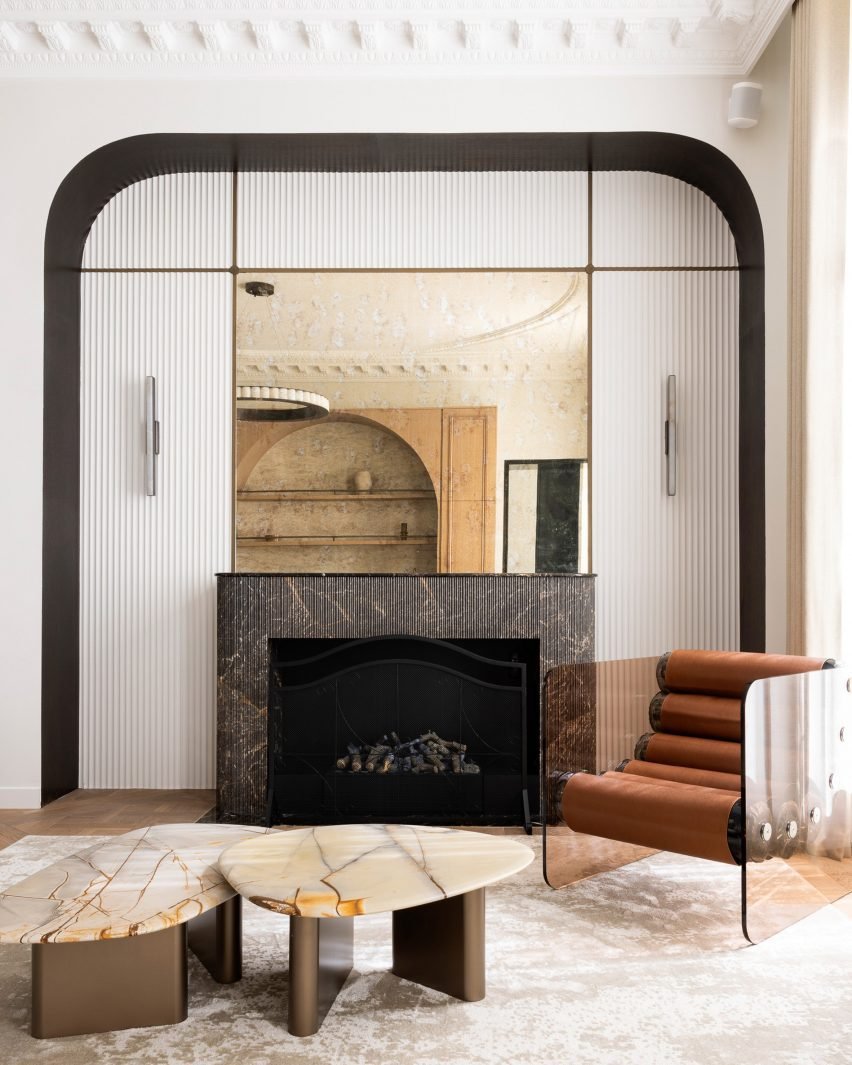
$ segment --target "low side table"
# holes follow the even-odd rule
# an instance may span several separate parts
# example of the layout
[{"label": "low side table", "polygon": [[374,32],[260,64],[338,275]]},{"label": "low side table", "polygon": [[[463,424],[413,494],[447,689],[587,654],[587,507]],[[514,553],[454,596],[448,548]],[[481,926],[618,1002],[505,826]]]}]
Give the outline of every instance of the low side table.
[{"label": "low side table", "polygon": [[32,1036],[50,1038],[177,1023],[187,1017],[187,945],[219,983],[231,983],[241,978],[241,901],[215,864],[223,847],[269,831],[261,828],[207,824],[171,824],[141,829],[102,841],[45,867],[0,894],[0,943],[32,943]]},{"label": "low side table", "polygon": [[290,970],[288,1031],[303,1037],[316,1033],[353,966],[354,917],[393,911],[393,972],[401,977],[470,1002],[483,998],[485,993],[485,886],[514,874],[529,864],[535,856],[529,847],[502,836],[437,827],[359,824],[277,832],[231,845],[220,855],[219,868],[234,888],[253,904],[290,916]]}]

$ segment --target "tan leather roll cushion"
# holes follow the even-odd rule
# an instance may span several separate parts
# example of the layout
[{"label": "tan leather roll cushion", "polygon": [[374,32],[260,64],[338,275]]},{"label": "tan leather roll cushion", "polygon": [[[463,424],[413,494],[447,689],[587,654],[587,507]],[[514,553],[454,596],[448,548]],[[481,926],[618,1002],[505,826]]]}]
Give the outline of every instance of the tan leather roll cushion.
[{"label": "tan leather roll cushion", "polygon": [[741,779],[739,775],[650,762],[635,760],[630,760],[622,771],[625,775],[640,777],[646,779],[662,779],[740,793],[741,789]]},{"label": "tan leather roll cushion", "polygon": [[755,680],[822,669],[827,659],[800,656],[737,652],[675,650],[668,654],[664,669],[660,670],[661,686],[670,691],[690,692],[741,697],[747,685]]},{"label": "tan leather roll cushion", "polygon": [[651,777],[643,778],[634,774],[624,774],[619,771],[608,771],[601,774],[602,778],[621,778],[629,784],[650,785],[675,789],[681,789],[685,786],[692,787],[699,787],[705,791],[719,791],[727,795],[729,794],[729,789],[720,789],[697,785],[686,785],[682,782],[659,777]]},{"label": "tan leather roll cushion", "polygon": [[659,731],[728,741],[739,742],[741,731],[740,723],[741,709],[741,699],[686,693],[669,693],[664,696],[655,713],[652,723]]},{"label": "tan leather roll cushion", "polygon": [[670,788],[643,781],[632,781],[617,773],[597,777],[590,774],[576,773],[566,783],[562,797],[563,820],[574,831],[638,845],[733,864],[727,838],[728,820],[738,798],[737,794],[672,782]]},{"label": "tan leather roll cushion", "polygon": [[737,743],[686,736],[678,736],[661,733],[656,733],[648,736],[642,760],[645,761],[739,775],[741,766],[741,745]]}]

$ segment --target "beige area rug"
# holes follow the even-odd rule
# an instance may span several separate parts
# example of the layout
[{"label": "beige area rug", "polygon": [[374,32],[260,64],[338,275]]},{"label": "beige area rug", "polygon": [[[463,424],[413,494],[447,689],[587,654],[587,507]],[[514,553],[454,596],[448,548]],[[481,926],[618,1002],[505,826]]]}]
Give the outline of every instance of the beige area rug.
[{"label": "beige area rug", "polygon": [[[538,862],[511,880],[489,889],[487,921],[487,998],[480,1003],[462,1003],[390,975],[390,917],[384,914],[356,920],[355,969],[317,1036],[297,1040],[286,1032],[288,922],[286,918],[245,905],[244,979],[231,987],[218,986],[190,954],[190,1007],[188,1020],[177,1026],[38,1042],[29,1036],[29,947],[0,946],[0,1061],[5,1065],[53,1063],[60,1065],[285,1065],[579,1065],[849,1065],[852,1061],[852,921],[829,907],[757,947],[747,945],[738,931],[739,897],[731,870],[706,862],[660,854],[556,893],[542,882]],[[89,837],[28,837],[0,853],[0,884],[11,884],[48,862],[94,841]]]}]

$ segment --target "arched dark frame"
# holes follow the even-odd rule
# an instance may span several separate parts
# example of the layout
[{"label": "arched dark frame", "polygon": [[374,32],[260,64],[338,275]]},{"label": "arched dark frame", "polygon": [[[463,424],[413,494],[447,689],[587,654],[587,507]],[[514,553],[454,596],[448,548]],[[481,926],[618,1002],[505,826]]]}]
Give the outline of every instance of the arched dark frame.
[{"label": "arched dark frame", "polygon": [[45,297],[42,676],[42,802],[50,801],[78,786],[79,688],[80,283],[83,248],[92,224],[106,203],[122,189],[139,180],[169,173],[200,171],[335,171],[643,170],[672,176],[696,186],[716,202],[733,232],[740,268],[739,362],[740,606],[741,647],[752,651],[765,649],[764,314],[764,243],[758,208],[748,183],[733,162],[716,148],[686,136],[651,132],[624,133],[380,134],[232,135],[208,134],[159,134],[130,137],[110,144],[85,157],[63,180],[50,209],[45,238]]}]

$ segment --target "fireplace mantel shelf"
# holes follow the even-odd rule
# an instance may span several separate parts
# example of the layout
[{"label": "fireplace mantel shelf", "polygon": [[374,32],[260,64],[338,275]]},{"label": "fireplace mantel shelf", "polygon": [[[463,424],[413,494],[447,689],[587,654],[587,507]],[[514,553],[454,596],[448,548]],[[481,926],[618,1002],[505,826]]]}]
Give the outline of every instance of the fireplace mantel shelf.
[{"label": "fireplace mantel shelf", "polygon": [[215,573],[217,580],[230,578],[241,579],[249,577],[262,578],[279,577],[309,581],[315,579],[321,580],[330,578],[352,580],[356,580],[364,578],[400,581],[443,580],[455,580],[460,578],[482,581],[524,579],[546,580],[567,578],[573,580],[595,580],[596,573],[574,573],[556,574],[534,573],[487,573],[405,574],[369,573],[348,573],[328,572],[309,574],[299,573],[260,571],[224,571]]},{"label": "fireplace mantel shelf", "polygon": [[421,536],[415,535],[406,537],[392,536],[340,535],[342,536],[275,536],[253,537],[237,537],[237,543],[254,547],[268,546],[272,547],[284,544],[291,546],[318,546],[397,545],[412,545],[435,544],[438,538],[434,535]]}]

